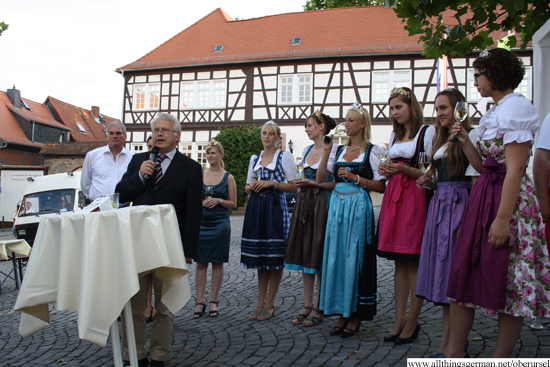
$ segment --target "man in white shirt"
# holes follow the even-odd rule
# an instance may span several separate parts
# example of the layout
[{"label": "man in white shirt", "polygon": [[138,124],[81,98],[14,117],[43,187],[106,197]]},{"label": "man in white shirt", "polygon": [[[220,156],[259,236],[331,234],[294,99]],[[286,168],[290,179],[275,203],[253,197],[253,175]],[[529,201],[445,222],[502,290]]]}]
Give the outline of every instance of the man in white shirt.
[{"label": "man in white shirt", "polygon": [[133,154],[129,150],[125,148],[126,138],[126,130],[125,125],[118,121],[114,121],[107,127],[108,139],[108,145],[91,151],[86,154],[81,177],[81,187],[83,192],[88,199],[92,201],[101,196],[114,193],[116,186],[126,171]]}]

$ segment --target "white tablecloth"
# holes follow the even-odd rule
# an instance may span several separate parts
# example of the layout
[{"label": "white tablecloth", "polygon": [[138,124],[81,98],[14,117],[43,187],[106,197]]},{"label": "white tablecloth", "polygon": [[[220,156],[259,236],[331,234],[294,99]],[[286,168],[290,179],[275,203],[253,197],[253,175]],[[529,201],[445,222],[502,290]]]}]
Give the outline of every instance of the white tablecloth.
[{"label": "white tablecloth", "polygon": [[14,240],[0,241],[0,257],[6,260],[8,259],[7,250],[23,255],[28,256],[30,252],[31,248],[25,240],[14,239]]},{"label": "white tablecloth", "polygon": [[162,301],[174,315],[190,300],[191,292],[177,218],[172,205],[140,206],[110,211],[43,218],[40,223],[23,283],[14,309],[22,313],[19,330],[22,336],[27,337],[49,325],[48,303],[57,303],[57,310],[78,311],[78,328],[80,338],[102,347],[106,344],[110,326],[116,319],[126,303],[139,289],[138,273],[158,268],[157,274],[163,278]]}]

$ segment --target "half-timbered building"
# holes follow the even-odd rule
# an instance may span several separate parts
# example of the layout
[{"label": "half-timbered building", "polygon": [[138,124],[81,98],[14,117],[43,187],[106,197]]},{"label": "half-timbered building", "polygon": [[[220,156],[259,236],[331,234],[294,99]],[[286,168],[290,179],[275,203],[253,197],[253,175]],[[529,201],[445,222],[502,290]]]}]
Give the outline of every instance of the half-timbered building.
[{"label": "half-timbered building", "polygon": [[[390,7],[370,6],[283,14],[245,20],[234,20],[221,9],[217,9],[138,60],[118,69],[125,79],[123,117],[129,133],[128,140],[131,151],[142,151],[150,128],[148,124],[159,111],[173,114],[183,124],[180,151],[205,164],[204,148],[207,142],[218,133],[219,127],[252,124],[260,125],[271,119],[282,127],[284,148],[292,140],[295,156],[300,156],[303,148],[310,143],[304,131],[305,118],[318,109],[342,122],[351,103],[358,101],[370,112],[373,124],[373,143],[387,142],[392,131],[387,100],[390,90],[397,85],[411,87],[422,104],[428,122],[432,120],[434,99],[438,88],[438,61],[422,57],[422,45],[403,28],[403,24]],[[444,72],[448,85],[460,89],[471,103],[471,115],[477,120],[486,109],[478,109],[476,105],[480,97],[473,85],[473,69],[471,65],[476,55],[461,58],[449,58]],[[519,89],[532,101],[532,51],[518,52],[527,67],[526,77]]]}]

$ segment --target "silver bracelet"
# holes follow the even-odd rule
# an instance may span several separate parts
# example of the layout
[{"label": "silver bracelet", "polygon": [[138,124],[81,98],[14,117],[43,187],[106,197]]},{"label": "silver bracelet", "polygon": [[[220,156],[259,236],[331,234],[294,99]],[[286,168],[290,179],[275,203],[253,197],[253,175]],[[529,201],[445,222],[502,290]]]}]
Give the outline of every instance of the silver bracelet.
[{"label": "silver bracelet", "polygon": [[354,183],[357,185],[359,185],[360,181],[360,177],[361,176],[357,175],[357,181]]},{"label": "silver bracelet", "polygon": [[405,173],[405,175],[407,175],[408,176],[411,170],[411,168],[409,165]]},{"label": "silver bracelet", "polygon": [[276,182],[275,190],[277,190],[279,185],[279,182]]}]

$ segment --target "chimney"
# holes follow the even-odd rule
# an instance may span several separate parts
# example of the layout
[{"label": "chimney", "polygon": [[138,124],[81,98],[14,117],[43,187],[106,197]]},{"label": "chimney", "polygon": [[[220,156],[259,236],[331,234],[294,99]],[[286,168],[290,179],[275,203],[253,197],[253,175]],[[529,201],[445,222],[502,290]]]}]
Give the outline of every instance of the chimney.
[{"label": "chimney", "polygon": [[19,90],[15,89],[15,85],[14,84],[13,89],[8,89],[6,93],[11,102],[14,107],[21,110],[21,94]]},{"label": "chimney", "polygon": [[101,109],[97,106],[92,106],[91,108],[91,112],[94,118],[99,118],[100,110]]}]

